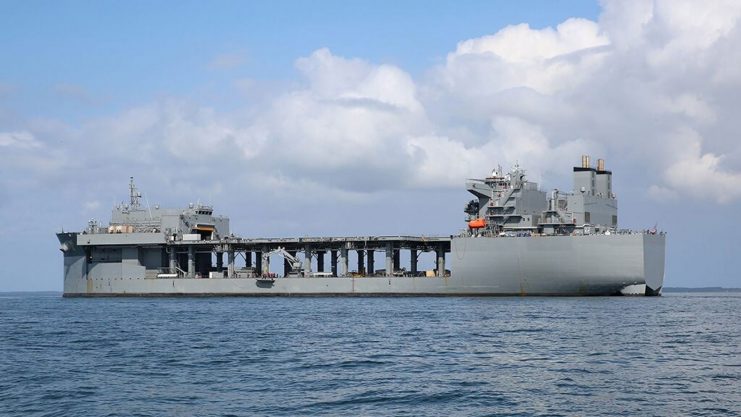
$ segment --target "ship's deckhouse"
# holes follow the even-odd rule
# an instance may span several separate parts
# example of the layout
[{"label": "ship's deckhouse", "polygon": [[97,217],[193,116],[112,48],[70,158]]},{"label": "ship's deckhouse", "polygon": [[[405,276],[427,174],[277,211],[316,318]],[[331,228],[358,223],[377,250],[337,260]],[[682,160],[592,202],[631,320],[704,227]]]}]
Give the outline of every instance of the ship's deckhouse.
[{"label": "ship's deckhouse", "polygon": [[471,234],[492,236],[511,233],[530,233],[548,235],[560,234],[564,235],[573,233],[586,234],[617,228],[617,201],[612,190],[612,173],[604,169],[604,160],[598,160],[597,167],[592,167],[588,156],[584,155],[581,166],[573,168],[573,189],[570,193],[557,190],[552,191],[549,195],[538,189],[537,183],[526,180],[525,172],[517,165],[510,172],[505,174],[500,167],[492,172],[492,175],[483,179],[471,179],[467,181],[467,190],[478,198],[469,202],[464,210],[467,215],[467,220]]}]

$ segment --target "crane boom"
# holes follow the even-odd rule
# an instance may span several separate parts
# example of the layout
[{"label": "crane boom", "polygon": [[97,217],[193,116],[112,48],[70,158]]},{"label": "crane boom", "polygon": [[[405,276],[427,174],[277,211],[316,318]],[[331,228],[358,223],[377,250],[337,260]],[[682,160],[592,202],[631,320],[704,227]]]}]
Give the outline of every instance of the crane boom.
[{"label": "crane boom", "polygon": [[291,254],[282,247],[278,247],[278,248],[269,252],[263,253],[262,257],[264,263],[267,263],[268,258],[274,254],[282,255],[281,256],[288,261],[291,267],[291,270],[300,272],[302,269],[302,262],[296,257]]}]

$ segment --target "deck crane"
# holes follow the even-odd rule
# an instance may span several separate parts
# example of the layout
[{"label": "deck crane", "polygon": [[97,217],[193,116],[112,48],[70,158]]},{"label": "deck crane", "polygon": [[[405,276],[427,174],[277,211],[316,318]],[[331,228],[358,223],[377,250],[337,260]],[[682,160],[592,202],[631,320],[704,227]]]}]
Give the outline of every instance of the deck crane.
[{"label": "deck crane", "polygon": [[274,254],[279,254],[290,263],[291,271],[300,275],[303,273],[302,262],[296,257],[291,254],[282,247],[278,247],[278,248],[269,252],[263,253],[262,258],[263,264],[267,264],[269,257]]}]

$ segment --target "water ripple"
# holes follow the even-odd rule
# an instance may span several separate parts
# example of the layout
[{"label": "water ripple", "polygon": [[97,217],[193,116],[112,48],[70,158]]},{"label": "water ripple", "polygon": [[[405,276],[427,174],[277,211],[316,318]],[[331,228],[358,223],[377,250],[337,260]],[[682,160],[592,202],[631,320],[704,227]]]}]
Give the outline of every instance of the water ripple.
[{"label": "water ripple", "polygon": [[431,416],[686,415],[709,416],[741,414],[741,347],[741,328],[737,319],[741,298],[718,295],[671,295],[660,298],[383,298],[68,299],[28,294],[0,297],[0,415],[68,416],[73,415],[120,416],[366,415]]}]

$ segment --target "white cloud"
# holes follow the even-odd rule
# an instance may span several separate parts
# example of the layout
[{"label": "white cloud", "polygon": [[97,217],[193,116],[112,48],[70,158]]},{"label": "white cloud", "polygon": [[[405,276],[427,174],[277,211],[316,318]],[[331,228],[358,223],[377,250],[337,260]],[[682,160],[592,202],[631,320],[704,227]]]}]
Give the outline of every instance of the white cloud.
[{"label": "white cloud", "polygon": [[[717,1],[710,3],[657,1],[653,2],[606,2],[599,22],[570,18],[554,28],[532,28],[525,24],[510,26],[490,35],[463,41],[423,78],[414,79],[400,67],[338,56],[325,47],[295,61],[303,82],[265,93],[256,81],[241,79],[233,83],[252,100],[248,108],[225,112],[182,100],[165,100],[133,108],[110,117],[89,121],[78,128],[58,130],[65,141],[48,149],[46,162],[58,158],[75,164],[60,164],[57,169],[97,169],[112,176],[134,168],[154,171],[176,185],[183,177],[207,185],[221,184],[226,171],[253,187],[270,183],[270,188],[329,195],[352,200],[379,190],[462,186],[465,177],[484,175],[498,164],[508,167],[519,161],[534,180],[547,180],[549,186],[569,186],[569,168],[583,152],[603,156],[620,169],[614,174],[628,178],[655,198],[709,198],[722,203],[738,199],[741,158],[737,134],[740,130],[741,56],[741,3]],[[54,134],[49,128],[0,134],[0,147],[28,148],[41,146],[35,135],[45,139]],[[212,66],[226,69],[243,63],[243,55],[216,57]]]},{"label": "white cloud", "polygon": [[[738,143],[734,133],[741,128],[736,101],[741,85],[736,64],[741,64],[741,50],[731,47],[741,42],[741,5],[737,2],[714,2],[709,8],[694,2],[607,2],[599,22],[571,18],[555,28],[533,29],[526,25],[510,26],[492,35],[461,42],[444,64],[432,71],[423,101],[433,120],[442,120],[444,131],[460,131],[473,128],[478,139],[477,147],[493,146],[498,149],[494,156],[511,162],[512,154],[527,155],[519,161],[542,172],[556,169],[549,162],[570,163],[581,153],[601,152],[624,170],[615,174],[633,177],[655,196],[659,190],[692,198],[710,198],[720,202],[738,198],[736,179],[741,173]],[[693,173],[695,178],[714,179],[713,185],[703,186],[704,182],[676,182],[678,169]],[[695,131],[696,136],[689,145],[682,132]]]},{"label": "white cloud", "polygon": [[68,162],[67,158],[55,147],[43,142],[36,134],[24,130],[22,131],[0,132],[0,148],[3,158],[3,162],[0,166],[0,188],[4,188],[25,191],[29,185],[42,183],[50,178],[59,178],[63,172],[63,168]]},{"label": "white cloud", "polygon": [[578,84],[582,77],[599,68],[605,52],[603,48],[609,44],[609,40],[596,23],[585,19],[569,19],[555,28],[532,29],[526,24],[509,26],[492,35],[460,42],[455,51],[448,55],[445,67],[438,72],[438,77],[441,84],[452,91],[474,94],[492,94],[508,88],[527,87],[542,93],[551,93],[573,87]]},{"label": "white cloud", "polygon": [[678,196],[677,192],[671,189],[662,186],[656,185],[651,185],[647,190],[649,197],[657,201],[664,202],[677,200]]},{"label": "white cloud", "polygon": [[696,95],[686,93],[676,97],[666,97],[662,98],[663,104],[668,112],[674,112],[688,117],[699,123],[704,124],[716,122],[716,114],[712,107],[701,98]]},{"label": "white cloud", "polygon": [[741,172],[730,171],[724,168],[722,163],[724,158],[713,153],[703,152],[701,148],[702,138],[695,131],[684,130],[673,133],[682,145],[682,150],[666,169],[664,173],[666,184],[670,186],[672,190],[676,192],[680,191],[684,194],[696,198],[713,198],[721,202],[727,202],[741,197]]},{"label": "white cloud", "polygon": [[346,59],[334,56],[326,47],[313,52],[309,57],[299,58],[296,62],[296,67],[309,82],[312,90],[321,96],[325,95],[330,96],[334,96],[344,91],[351,90],[360,83],[373,68],[370,64],[360,59]]},{"label": "white cloud", "polygon": [[43,145],[37,140],[33,134],[27,131],[14,131],[12,132],[0,132],[0,147],[16,148],[21,149],[26,149],[39,148]]},{"label": "white cloud", "polygon": [[609,41],[600,31],[599,26],[594,22],[584,19],[571,18],[559,25],[554,29],[549,27],[538,30],[531,29],[528,24],[520,24],[506,27],[493,35],[464,41],[458,44],[455,55],[490,53],[499,57],[504,61],[512,63],[533,62],[541,62],[560,56],[600,46],[608,45]]}]

